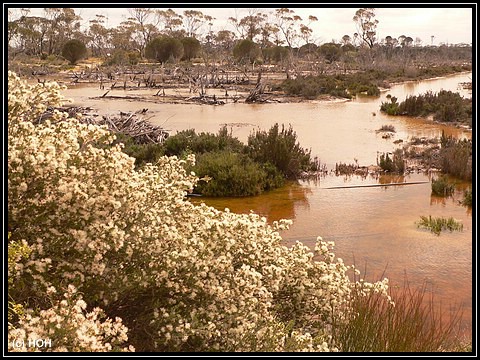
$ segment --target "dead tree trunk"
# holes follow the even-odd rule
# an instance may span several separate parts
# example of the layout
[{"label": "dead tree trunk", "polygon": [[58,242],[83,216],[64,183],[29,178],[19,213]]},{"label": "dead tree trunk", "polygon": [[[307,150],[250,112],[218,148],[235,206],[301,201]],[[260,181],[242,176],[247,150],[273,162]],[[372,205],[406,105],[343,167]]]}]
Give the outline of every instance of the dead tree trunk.
[{"label": "dead tree trunk", "polygon": [[255,88],[251,90],[249,95],[248,96],[245,101],[247,103],[263,102],[266,100],[262,99],[262,95],[264,92],[264,85],[261,78],[262,74],[261,69],[258,74],[257,80]]}]

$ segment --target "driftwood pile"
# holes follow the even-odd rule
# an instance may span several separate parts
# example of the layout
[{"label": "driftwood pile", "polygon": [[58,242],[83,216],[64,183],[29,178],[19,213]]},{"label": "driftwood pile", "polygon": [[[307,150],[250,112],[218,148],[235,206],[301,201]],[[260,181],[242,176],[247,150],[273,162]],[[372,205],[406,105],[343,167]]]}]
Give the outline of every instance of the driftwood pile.
[{"label": "driftwood pile", "polygon": [[146,119],[142,117],[149,109],[143,109],[133,113],[128,113],[120,112],[119,116],[100,116],[91,113],[92,109],[88,107],[60,107],[58,108],[50,108],[33,122],[38,125],[46,120],[51,119],[55,110],[68,113],[70,118],[78,118],[79,122],[85,124],[106,125],[111,132],[118,133],[122,133],[131,136],[137,144],[156,143],[162,143],[169,135],[167,131],[160,127],[152,124]]},{"label": "driftwood pile", "polygon": [[[136,143],[144,144],[149,143],[161,143],[167,139],[169,135],[167,131],[158,126],[152,124],[146,120],[138,116],[139,112],[135,113],[125,113],[121,112],[119,117],[102,116],[101,120],[97,122],[100,125],[107,125],[110,131],[125,134],[134,138]],[[147,109],[143,109],[139,114],[144,114]]]}]

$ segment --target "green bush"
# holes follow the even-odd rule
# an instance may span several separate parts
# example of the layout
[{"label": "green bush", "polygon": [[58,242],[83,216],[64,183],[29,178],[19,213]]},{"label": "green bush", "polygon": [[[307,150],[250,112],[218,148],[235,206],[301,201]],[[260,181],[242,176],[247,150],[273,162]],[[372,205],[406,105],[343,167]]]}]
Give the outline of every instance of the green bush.
[{"label": "green bush", "polygon": [[264,59],[269,62],[271,62],[280,63],[288,58],[289,54],[289,52],[287,48],[282,46],[272,46],[274,47],[269,47],[262,50],[262,54]]},{"label": "green bush", "polygon": [[450,184],[447,177],[443,175],[444,176],[441,176],[436,179],[432,179],[432,183],[431,186],[432,190],[432,194],[434,194],[438,196],[445,196],[443,197],[449,196],[453,194],[455,190],[455,186],[454,184]]},{"label": "green bush", "polygon": [[243,64],[248,63],[252,63],[261,57],[261,50],[259,46],[253,41],[248,39],[245,39],[238,42],[233,49],[233,55],[237,62]]},{"label": "green bush", "polygon": [[271,162],[287,179],[298,179],[302,171],[315,171],[317,165],[311,158],[311,152],[302,148],[297,141],[297,136],[291,126],[287,129],[282,125],[281,131],[277,122],[268,131],[258,131],[248,137],[248,147],[247,151],[250,157],[256,161],[263,163]]},{"label": "green bush", "polygon": [[101,148],[110,148],[112,145],[123,144],[122,151],[135,159],[135,168],[138,169],[142,167],[148,163],[155,164],[164,154],[164,148],[163,144],[153,143],[138,143],[132,136],[119,132],[115,133],[116,138],[111,145],[97,144],[96,145]]},{"label": "green bush", "polygon": [[180,156],[186,152],[198,154],[228,150],[234,152],[242,152],[244,148],[243,143],[229,133],[225,126],[220,129],[218,134],[204,133],[197,134],[194,129],[184,130],[179,132],[175,135],[171,136],[164,142],[165,154],[169,156]]},{"label": "green bush", "polygon": [[126,51],[122,49],[118,49],[113,51],[113,53],[105,60],[104,65],[108,66],[117,65],[137,65],[140,60],[140,54],[135,51]]},{"label": "green bush", "polygon": [[441,143],[441,148],[439,154],[441,168],[443,172],[458,177],[458,178],[471,181],[472,177],[472,140],[464,139],[456,139],[451,136],[446,136],[442,132]]},{"label": "green bush", "polygon": [[184,52],[182,59],[183,60],[185,60],[190,61],[191,59],[196,57],[199,53],[201,49],[201,44],[196,38],[190,37],[185,37],[180,40],[183,46]]},{"label": "green bush", "polygon": [[63,45],[62,50],[62,56],[66,59],[73,65],[77,63],[80,59],[84,58],[87,52],[87,49],[85,45],[81,40],[73,39],[68,41]]},{"label": "green bush", "polygon": [[397,105],[396,98],[392,97],[390,103],[386,103],[382,102],[380,109],[390,115],[426,116],[433,114],[434,120],[442,122],[453,122],[457,121],[471,124],[472,110],[472,103],[471,99],[465,99],[457,93],[450,91],[442,90],[437,93],[428,91],[424,94],[416,96],[409,96],[402,102]]},{"label": "green bush", "polygon": [[386,112],[389,115],[397,115],[399,110],[399,104],[396,97],[392,97],[391,95],[387,95],[387,99],[391,100],[389,101],[391,102],[382,102],[380,109],[382,112]]},{"label": "green bush", "polygon": [[166,36],[162,36],[153,39],[146,45],[145,50],[145,55],[147,58],[155,60],[161,63],[164,63],[170,60],[176,61],[182,58],[184,54],[184,49],[183,45],[181,41],[175,38]]},{"label": "green bush", "polygon": [[392,155],[392,158],[390,158],[389,153],[381,154],[377,163],[382,169],[387,172],[394,173],[403,174],[405,170],[405,161],[404,157],[405,157],[403,149],[396,149]]},{"label": "green bush", "polygon": [[342,52],[340,44],[330,43],[326,43],[319,46],[317,51],[324,57],[327,63],[331,63],[339,60],[341,56]]},{"label": "green bush", "polygon": [[197,162],[194,168],[195,173],[201,178],[206,176],[212,180],[206,181],[202,181],[197,184],[195,191],[206,196],[250,196],[257,195],[263,192],[267,185],[267,174],[260,164],[256,163],[246,155],[225,151],[220,152],[200,154],[197,158]]},{"label": "green bush", "polygon": [[365,93],[370,96],[377,96],[381,93],[378,87],[379,80],[376,77],[375,73],[362,74],[364,75],[355,74],[330,76],[325,75],[311,76],[300,76],[295,79],[288,79],[282,82],[282,88],[287,94],[303,96],[307,98],[314,98],[319,95],[326,94],[347,98],[354,96],[361,93]]}]

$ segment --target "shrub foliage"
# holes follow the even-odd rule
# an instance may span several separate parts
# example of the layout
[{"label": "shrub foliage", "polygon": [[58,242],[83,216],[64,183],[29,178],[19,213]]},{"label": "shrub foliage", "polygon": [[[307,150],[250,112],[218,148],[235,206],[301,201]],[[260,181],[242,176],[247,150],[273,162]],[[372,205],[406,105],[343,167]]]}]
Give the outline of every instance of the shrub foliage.
[{"label": "shrub foliage", "polygon": [[390,96],[390,102],[382,102],[380,109],[390,115],[427,116],[433,114],[433,119],[442,122],[463,122],[471,125],[472,113],[472,103],[471,99],[466,99],[456,92],[442,90],[437,93],[433,93],[432,91],[428,91],[424,94],[416,96],[412,95],[407,97],[403,102],[397,104],[397,98]]},{"label": "shrub foliage", "polygon": [[152,39],[146,46],[145,49],[145,55],[147,58],[155,60],[161,63],[165,63],[169,60],[177,61],[177,60],[181,59],[184,54],[184,49],[183,45],[181,41],[175,38],[166,36],[163,36]]},{"label": "shrub foliage", "polygon": [[76,39],[72,39],[72,40],[67,41],[64,45],[62,49],[62,56],[70,62],[70,64],[75,64],[85,56],[87,52],[87,49],[85,45],[82,41]]},{"label": "shrub foliage", "polygon": [[287,130],[283,124],[281,130],[277,122],[267,131],[258,131],[248,137],[248,153],[253,159],[262,163],[272,163],[287,179],[295,179],[299,178],[302,171],[318,170],[315,162],[311,158],[311,151],[305,149],[301,147],[297,140],[297,134],[290,125]]}]

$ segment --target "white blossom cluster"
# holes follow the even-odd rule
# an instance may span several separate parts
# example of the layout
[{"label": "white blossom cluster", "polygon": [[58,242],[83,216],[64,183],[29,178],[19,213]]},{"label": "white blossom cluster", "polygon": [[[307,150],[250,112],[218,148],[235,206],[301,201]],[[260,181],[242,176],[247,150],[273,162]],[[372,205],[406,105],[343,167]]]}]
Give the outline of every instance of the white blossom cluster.
[{"label": "white blossom cluster", "polygon": [[[40,352],[44,351],[67,352],[95,352],[118,351],[134,351],[133,346],[121,347],[128,339],[126,328],[118,317],[113,321],[109,319],[102,321],[105,316],[101,308],[94,308],[91,312],[85,313],[87,305],[73,285],[69,285],[63,299],[54,303],[49,309],[40,311],[36,317],[33,310],[29,309],[21,316],[18,327],[10,330],[8,334],[8,341],[9,351],[16,352]],[[48,295],[56,294],[56,288],[50,287],[47,291]],[[39,339],[42,346],[34,346],[39,344]]]},{"label": "white blossom cluster", "polygon": [[[114,137],[105,128],[82,124],[59,113],[50,121],[35,126],[27,119],[42,113],[40,102],[58,103],[61,99],[56,87],[28,87],[14,73],[9,73],[8,154],[8,213],[13,241],[26,241],[31,249],[29,258],[20,258],[15,268],[15,283],[8,290],[18,303],[32,296],[46,296],[48,288],[65,289],[66,283],[75,286],[91,306],[101,306],[109,316],[120,316],[129,330],[129,338],[138,350],[151,351],[337,351],[328,330],[332,324],[345,321],[352,289],[359,285],[350,281],[347,272],[353,270],[331,252],[333,245],[318,238],[315,255],[301,242],[290,248],[283,245],[279,230],[287,228],[291,221],[283,220],[269,225],[266,219],[255,214],[234,214],[227,209],[220,211],[205,205],[193,205],[184,198],[199,179],[185,171],[184,163],[196,161],[192,155],[183,161],[173,157],[163,157],[155,164],[148,164],[141,170],[134,170],[134,159],[121,152],[121,145],[109,146]],[[362,282],[362,289],[386,293],[389,284],[386,280],[373,284]],[[74,349],[78,339],[71,339],[73,344],[66,349]],[[56,312],[60,307],[53,307],[47,311]]]}]

